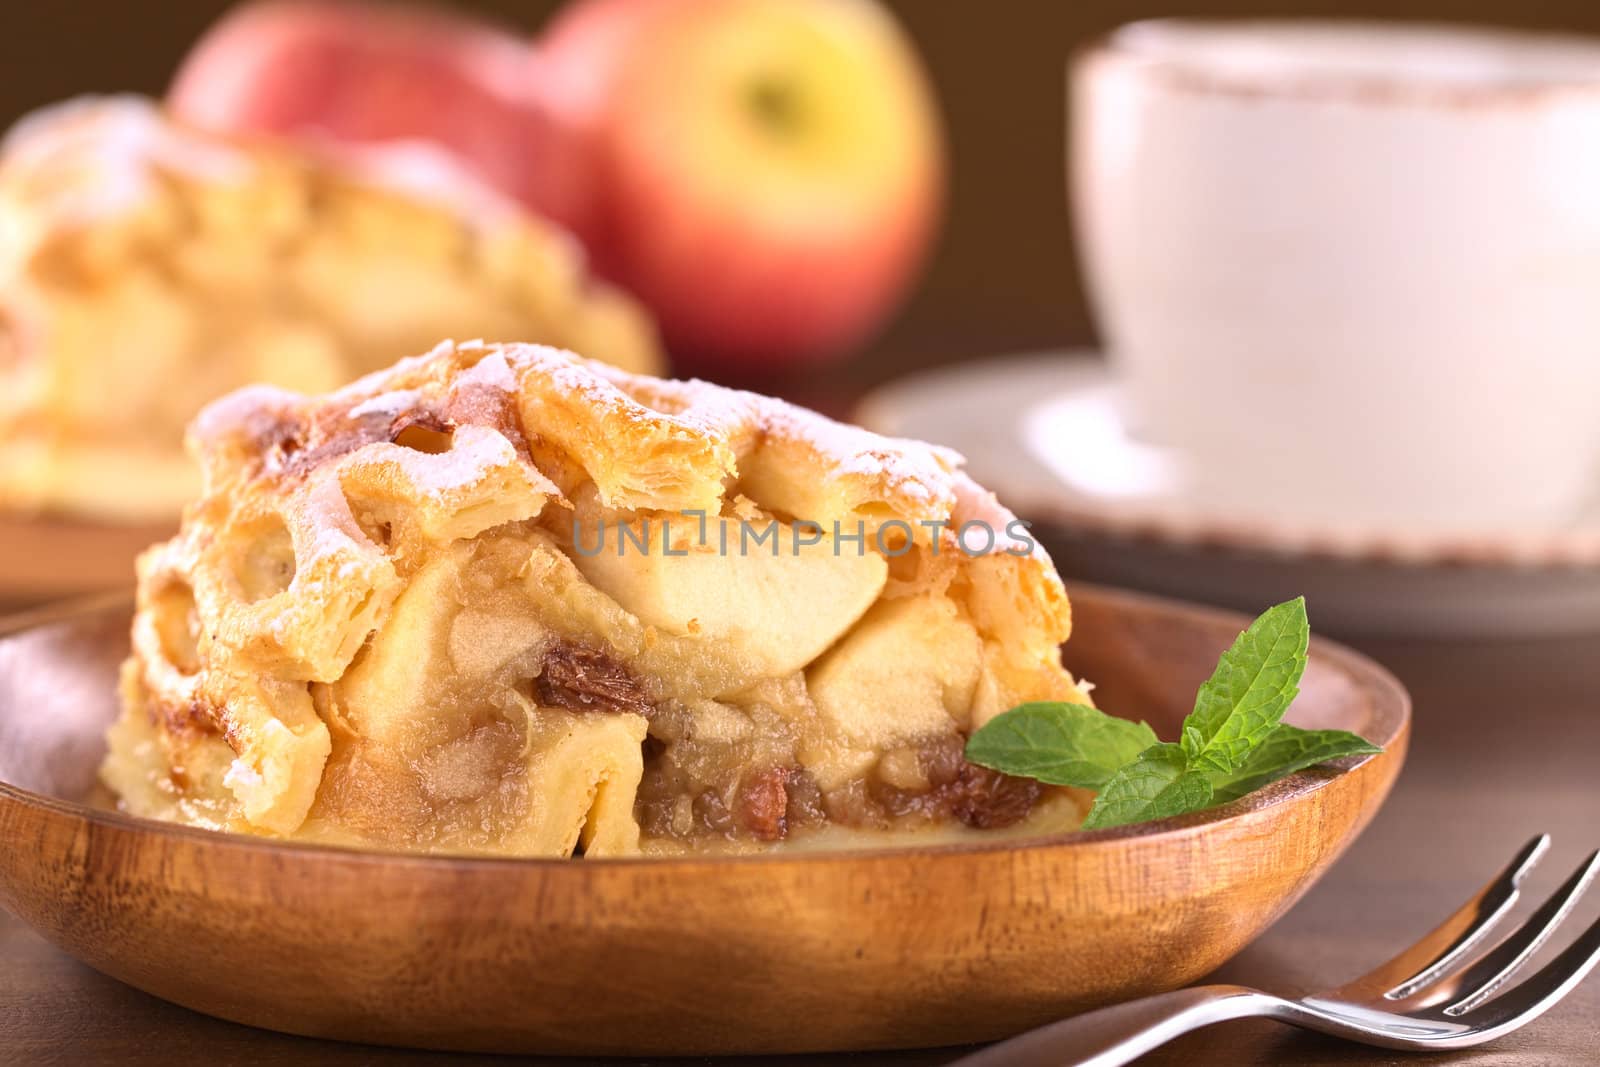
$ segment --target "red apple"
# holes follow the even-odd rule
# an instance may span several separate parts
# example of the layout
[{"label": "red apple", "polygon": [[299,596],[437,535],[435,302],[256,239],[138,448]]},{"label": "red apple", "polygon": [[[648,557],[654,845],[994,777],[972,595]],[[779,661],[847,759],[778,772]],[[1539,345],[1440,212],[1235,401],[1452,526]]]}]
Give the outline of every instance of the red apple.
[{"label": "red apple", "polygon": [[846,351],[883,323],[921,265],[939,212],[943,188],[943,154],[936,107],[914,50],[894,20],[871,0],[581,0],[561,14],[540,42],[540,97],[589,140],[600,210],[581,231],[600,270],[636,293],[656,312],[673,352],[707,366],[778,364],[826,358]]},{"label": "red apple", "polygon": [[589,158],[529,90],[539,82],[533,51],[517,36],[494,25],[441,10],[377,3],[316,3],[305,0],[270,0],[237,8],[213,26],[193,48],[176,75],[167,102],[179,119],[220,131],[283,134],[348,146],[424,140],[446,149],[479,178],[517,201],[537,204],[543,214],[572,227],[585,224],[591,211],[592,178],[583,170]]},{"label": "red apple", "polygon": [[564,12],[535,48],[487,23],[449,13],[389,5],[272,0],[236,9],[201,39],[175,80],[168,102],[179,117],[210,128],[327,139],[346,147],[418,140],[443,146],[486,183],[577,233],[603,274],[640,295],[658,315],[672,348],[707,365],[775,365],[833,356],[857,344],[890,313],[923,259],[943,195],[943,159],[936,109],[914,52],[894,21],[871,0],[582,0]]}]

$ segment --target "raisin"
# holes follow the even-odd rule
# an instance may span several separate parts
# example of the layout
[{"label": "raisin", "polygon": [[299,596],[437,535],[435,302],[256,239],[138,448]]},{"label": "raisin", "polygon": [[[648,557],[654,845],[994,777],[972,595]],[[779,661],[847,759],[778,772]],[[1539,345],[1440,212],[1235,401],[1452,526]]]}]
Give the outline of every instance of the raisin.
[{"label": "raisin", "polygon": [[965,738],[959,735],[953,735],[930,740],[921,748],[919,755],[923,771],[931,787],[938,788],[957,782],[967,764],[964,755]]},{"label": "raisin", "polygon": [[787,790],[787,805],[785,816],[790,826],[807,826],[819,824],[826,821],[823,795],[814,777],[806,771],[796,769],[789,774],[786,784]]},{"label": "raisin", "polygon": [[789,803],[788,785],[789,770],[785,768],[771,768],[747,779],[740,785],[737,804],[740,825],[759,840],[768,841],[783,840],[788,829],[787,814]]},{"label": "raisin", "polygon": [[1041,794],[1041,784],[1031,779],[1014,777],[966,762],[950,790],[951,812],[955,817],[968,826],[980,829],[992,829],[1012,825],[1026,817]]},{"label": "raisin", "polygon": [[545,654],[541,672],[533,684],[540,705],[575,711],[629,712],[649,718],[656,710],[640,682],[620,663],[599,649],[558,640],[552,643]]},{"label": "raisin", "polygon": [[899,789],[879,782],[872,782],[867,785],[868,797],[892,818],[901,818],[915,815],[925,817],[937,816],[938,795],[928,791],[912,791]]},{"label": "raisin", "polygon": [[872,798],[865,782],[857,779],[826,793],[824,797],[824,807],[828,820],[837,824],[854,827],[871,826],[877,827],[885,825],[885,814],[881,805]]}]

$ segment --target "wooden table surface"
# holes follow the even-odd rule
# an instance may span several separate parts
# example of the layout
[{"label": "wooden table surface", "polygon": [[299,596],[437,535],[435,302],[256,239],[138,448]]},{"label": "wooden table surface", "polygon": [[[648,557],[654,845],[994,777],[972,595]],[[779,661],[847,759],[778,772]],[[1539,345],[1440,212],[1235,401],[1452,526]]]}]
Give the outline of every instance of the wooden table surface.
[{"label": "wooden table surface", "polygon": [[[1600,841],[1600,638],[1600,634],[1554,640],[1451,643],[1337,636],[1388,665],[1412,691],[1416,707],[1411,756],[1392,797],[1364,836],[1292,912],[1215,978],[1293,994],[1335,984],[1369,969],[1428,930],[1486,882],[1530,836],[1542,831],[1555,835],[1555,847],[1530,882],[1530,899],[1543,899]],[[212,1019],[163,1002],[102,976],[54,949],[0,909],[0,1067],[100,1063],[150,1064],[502,1064],[507,1058],[450,1055],[337,1044],[271,1033]],[[1600,978],[1599,973],[1544,1019],[1484,1050],[1423,1057],[1366,1049],[1260,1021],[1230,1023],[1187,1037],[1139,1061],[1145,1067],[1282,1065],[1471,1064],[1481,1067],[1552,1067],[1600,1063]],[[748,383],[838,416],[848,417],[852,399],[869,386],[908,370],[982,348],[973,340],[942,334],[904,354],[856,362],[838,378]],[[747,1061],[769,1067],[809,1064],[922,1066],[948,1064],[964,1051],[947,1049],[871,1055],[811,1056]],[[1574,932],[1600,915],[1600,902],[1590,902],[1569,921]],[[706,1060],[727,1067],[746,1061]]]},{"label": "wooden table surface", "polygon": [[[1217,977],[1280,991],[1303,991],[1354,976],[1427,930],[1491,876],[1527,837],[1542,829],[1555,835],[1555,848],[1533,881],[1534,894],[1553,888],[1589,849],[1600,846],[1600,634],[1585,638],[1493,643],[1352,642],[1390,666],[1413,691],[1417,707],[1413,753],[1394,795],[1363,838],[1298,907]],[[504,1059],[448,1056],[341,1045],[279,1035],[209,1019],[147,996],[72,961],[0,911],[0,1063],[8,1065],[110,1063],[342,1064],[500,1062]],[[1150,1065],[1462,1063],[1535,1067],[1600,1063],[1600,975],[1538,1023],[1486,1050],[1424,1059],[1362,1048],[1260,1022],[1231,1023],[1189,1037],[1141,1061]],[[853,1057],[800,1057],[766,1062],[943,1064],[958,1056],[958,1049]],[[1576,930],[1600,913],[1592,901],[1572,921]]]}]

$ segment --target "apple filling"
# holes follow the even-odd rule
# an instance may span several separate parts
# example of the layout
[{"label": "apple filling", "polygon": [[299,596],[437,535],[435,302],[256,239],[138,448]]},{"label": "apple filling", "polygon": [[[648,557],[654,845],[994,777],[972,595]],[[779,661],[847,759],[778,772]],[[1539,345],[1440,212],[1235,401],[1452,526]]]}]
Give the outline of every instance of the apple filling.
[{"label": "apple filling", "polygon": [[[113,730],[104,776],[130,811],[251,833],[429,851],[598,856],[908,838],[916,832],[1042,831],[1076,826],[1078,797],[974,766],[962,755],[967,734],[1005,708],[1027,699],[1084,699],[1055,652],[1067,620],[1053,572],[1036,555],[964,552],[949,522],[1010,519],[933,461],[918,476],[957,489],[946,502],[919,489],[838,506],[845,453],[778,465],[785,433],[814,451],[826,420],[785,407],[751,416],[773,402],[698,384],[651,383],[542,350],[459,346],[401,366],[397,382],[369,381],[306,417],[302,401],[259,397],[196,431],[218,491],[191,509],[182,534],[142,559],[135,653],[124,673],[125,715]],[[707,408],[753,429],[734,473],[714,466],[714,501],[663,493],[647,460],[608,470],[582,454],[590,439],[548,408],[585,391],[592,406],[609,397],[638,422],[706,433]],[[847,441],[880,451],[867,466],[907,467],[910,446],[849,430]],[[928,522],[907,505],[932,498],[945,519]]]},{"label": "apple filling", "polygon": [[[404,845],[425,836],[443,793],[454,803],[473,797],[470,825],[492,827],[485,837],[449,835],[451,847],[485,847],[527,817],[530,797],[505,805],[504,783],[516,782],[538,731],[581,720],[585,730],[610,720],[639,761],[618,772],[637,782],[633,813],[644,843],[775,842],[826,824],[877,831],[952,823],[984,829],[1018,824],[1041,797],[1037,785],[968,764],[961,751],[982,666],[982,642],[954,599],[904,580],[888,591],[888,568],[881,556],[834,554],[831,544],[802,556],[739,557],[681,543],[666,557],[661,544],[586,557],[571,550],[572,541],[603,542],[579,527],[570,539],[532,524],[498,532],[429,565],[397,603],[389,622],[326,697],[327,708],[352,730],[348,741],[335,735],[329,775],[346,783],[311,808],[311,822],[362,827],[362,836]],[[415,794],[421,821],[395,822],[395,793]],[[398,766],[417,777],[401,789],[391,777]],[[347,709],[382,707],[385,722]],[[445,764],[453,773],[444,789],[438,784]],[[760,521],[749,509],[740,524]],[[448,740],[438,733],[454,719]]]}]

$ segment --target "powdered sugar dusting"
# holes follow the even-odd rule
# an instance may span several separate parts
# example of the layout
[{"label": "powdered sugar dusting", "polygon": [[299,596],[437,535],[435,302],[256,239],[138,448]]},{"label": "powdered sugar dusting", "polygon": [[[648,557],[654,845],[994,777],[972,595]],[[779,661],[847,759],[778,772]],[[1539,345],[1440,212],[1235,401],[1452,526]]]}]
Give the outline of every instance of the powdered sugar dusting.
[{"label": "powdered sugar dusting", "polygon": [[307,573],[316,571],[314,564],[323,560],[340,557],[361,557],[369,554],[368,543],[351,510],[337,477],[317,480],[304,500],[304,508],[295,529],[295,549],[300,571],[295,582]]},{"label": "powdered sugar dusting", "polygon": [[536,367],[556,390],[601,408],[644,408],[691,433],[724,442],[747,429],[766,439],[798,443],[820,459],[822,478],[869,482],[875,498],[926,513],[948,513],[957,501],[956,475],[965,459],[953,450],[916,441],[888,438],[777,399],[698,380],[660,380],[632,374],[543,346],[507,346],[480,361],[468,375],[489,364],[495,369],[479,372],[499,376],[502,363],[513,382],[519,369]]},{"label": "powdered sugar dusting", "polygon": [[942,506],[946,508],[953,502],[952,475],[965,460],[953,451],[915,441],[887,438],[858,427],[844,424],[807,410],[769,400],[762,411],[768,435],[803,442],[832,465],[834,475],[867,479],[891,493],[923,507]]},{"label": "powdered sugar dusting", "polygon": [[482,426],[462,426],[455,432],[452,447],[447,451],[435,454],[420,452],[390,444],[373,445],[360,456],[361,460],[394,463],[413,487],[426,495],[436,497],[471,486],[479,482],[489,470],[518,462],[515,446],[498,431]]},{"label": "powdered sugar dusting", "polygon": [[146,197],[159,172],[175,172],[218,183],[245,182],[255,169],[248,156],[222,141],[179,128],[165,119],[152,101],[133,95],[101,97],[85,96],[41,109],[17,123],[0,144],[15,192],[49,205],[50,211],[77,225],[130,210]]},{"label": "powdered sugar dusting", "polygon": [[416,389],[406,389],[383,393],[365,400],[350,409],[349,414],[352,419],[361,419],[371,416],[382,416],[393,419],[415,408],[422,398]]},{"label": "powdered sugar dusting", "polygon": [[[204,433],[257,418],[281,418],[286,407],[313,425],[337,426],[379,418],[393,424],[412,415],[448,418],[453,437],[445,452],[418,451],[378,438],[332,454],[345,464],[392,464],[419,495],[438,499],[476,484],[491,471],[518,464],[553,496],[559,495],[547,475],[532,468],[523,442],[507,436],[522,420],[506,413],[505,397],[517,397],[526,382],[532,396],[555,395],[596,410],[603,424],[651,419],[656,433],[704,439],[731,458],[730,442],[758,449],[775,444],[799,446],[800,462],[813,463],[820,481],[842,483],[850,506],[881,505],[909,519],[948,517],[954,522],[984,520],[995,530],[995,552],[1026,550],[1028,544],[1006,529],[1014,517],[960,470],[964,459],[951,450],[910,440],[887,438],[775,399],[699,381],[667,381],[633,375],[544,346],[446,342],[427,355],[402,361],[387,372],[371,375],[317,403],[277,390],[245,390],[215,405],[201,418]],[[341,492],[320,500],[307,514],[328,531],[314,540],[313,552],[335,552],[364,541]],[[525,431],[536,437],[541,433],[537,406]],[[525,376],[536,372],[538,386]]]},{"label": "powdered sugar dusting", "polygon": [[258,437],[263,431],[305,403],[307,399],[303,395],[279,387],[267,385],[253,385],[238,390],[214,401],[201,411],[191,423],[188,431],[190,438],[203,447],[213,445],[231,437],[239,436]]},{"label": "powdered sugar dusting", "polygon": [[889,438],[762,394],[726,388],[702,380],[656,381],[599,365],[572,365],[560,380],[599,378],[644,401],[690,430],[729,438],[732,426],[751,425],[766,437],[803,444],[827,466],[823,476],[867,479],[880,486],[884,494],[916,503],[919,509],[948,508],[954,499],[950,476],[965,464],[964,457],[953,450],[912,440]]},{"label": "powdered sugar dusting", "polygon": [[483,387],[513,394],[517,389],[516,379],[503,352],[496,351],[482,359],[458,377],[459,388]]},{"label": "powdered sugar dusting", "polygon": [[1020,538],[1015,534],[1017,517],[1000,503],[995,495],[978,484],[964,472],[956,472],[953,479],[956,501],[951,517],[951,523],[958,531],[966,523],[983,523],[993,534],[993,543],[986,555],[1005,553],[1036,558],[1049,565],[1049,558],[1045,549],[1034,540]]},{"label": "powdered sugar dusting", "polygon": [[242,758],[236,758],[231,763],[223,779],[223,785],[236,792],[260,789],[264,783],[263,777]]}]

